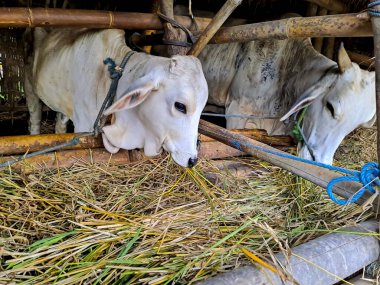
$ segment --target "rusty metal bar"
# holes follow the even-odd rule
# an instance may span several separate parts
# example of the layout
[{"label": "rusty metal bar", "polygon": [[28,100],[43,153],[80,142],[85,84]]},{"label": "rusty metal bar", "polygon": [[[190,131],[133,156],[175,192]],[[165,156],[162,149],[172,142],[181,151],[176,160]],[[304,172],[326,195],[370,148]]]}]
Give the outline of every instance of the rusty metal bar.
[{"label": "rusty metal bar", "polygon": [[[375,69],[378,71],[375,73],[376,79],[376,114],[378,119],[377,120],[377,146],[378,162],[380,162],[380,107],[380,54],[380,17],[376,16],[372,16],[371,19],[374,36],[374,43],[375,65]],[[379,11],[380,7],[380,5],[377,5],[373,7],[375,10]],[[371,3],[375,2],[376,1],[372,0]]]},{"label": "rusty metal bar", "polygon": [[[0,8],[0,28],[15,27],[48,27],[52,26],[59,27],[66,27],[77,28],[81,27],[96,28],[108,28],[141,29],[160,30],[164,28],[158,16],[146,13],[116,12],[89,10],[61,9],[27,8]],[[179,16],[174,19],[185,27],[190,28],[192,24],[191,18],[184,16]],[[204,29],[211,20],[207,18],[195,18],[200,29]]]},{"label": "rusty metal bar", "polygon": [[196,43],[192,46],[187,55],[192,55],[197,57],[215,34],[222,25],[236,8],[241,4],[242,0],[227,0],[220,10],[217,13],[209,24],[205,29],[198,39]]},{"label": "rusty metal bar", "polygon": [[248,42],[254,40],[271,39],[269,38],[282,39],[293,38],[316,37],[367,37],[373,35],[370,20],[366,12],[358,14],[345,14],[309,17],[299,17],[259,23],[222,28],[216,33],[209,43],[214,44],[218,44],[232,42]]},{"label": "rusty metal bar", "polygon": [[[271,163],[306,179],[321,187],[326,188],[329,181],[341,175],[332,171],[316,166],[282,157],[259,150],[257,147],[279,152],[284,153],[276,149],[254,140],[232,132],[202,120],[200,121],[199,130],[200,133],[213,138],[228,145],[253,156]],[[354,182],[344,182],[334,186],[333,191],[336,194],[347,199],[353,196],[362,186],[361,184]],[[360,204],[364,203],[372,194],[366,193],[356,202]],[[376,210],[378,209],[379,203],[378,198],[373,202]]]},{"label": "rusty metal bar", "polygon": [[[77,133],[75,134],[52,134],[34,135],[12,136],[4,136],[0,137],[0,155],[5,156],[10,155],[23,154],[33,152],[56,145],[66,143],[72,140],[75,136],[80,135]],[[286,147],[294,145],[292,138],[285,136],[268,136],[266,132],[262,130],[233,130],[236,132],[248,137],[254,138],[270,145]],[[77,145],[64,148],[66,150],[71,149],[94,148],[101,148],[103,145],[100,135],[98,138],[92,137],[84,137],[80,139],[80,143]],[[205,136],[201,136],[201,142],[214,142],[216,141]]]}]

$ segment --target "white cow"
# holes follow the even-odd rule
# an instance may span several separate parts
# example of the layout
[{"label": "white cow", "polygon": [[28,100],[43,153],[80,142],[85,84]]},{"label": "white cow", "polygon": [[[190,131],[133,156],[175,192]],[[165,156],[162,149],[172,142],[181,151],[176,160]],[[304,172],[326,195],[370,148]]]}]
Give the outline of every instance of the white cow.
[{"label": "white cow", "polygon": [[[179,165],[190,168],[197,162],[197,139],[199,118],[207,100],[208,90],[199,60],[189,56],[175,56],[170,59],[135,52],[130,58],[119,81],[115,101],[104,113],[115,115],[111,124],[103,127],[103,144],[109,152],[116,153],[120,148],[127,149],[144,148],[145,155],[152,156],[159,154],[162,148],[168,151]],[[31,115],[30,130],[32,134],[39,133],[40,128],[41,110],[39,98],[52,109],[63,114],[74,122],[75,132],[92,131],[93,124],[110,86],[110,79],[107,67],[102,61],[109,56],[119,64],[130,49],[126,46],[122,30],[55,29],[50,32],[37,28],[34,33],[34,54],[26,70],[25,90]],[[58,132],[65,125],[64,121],[58,119]]]},{"label": "white cow", "polygon": [[236,114],[261,117],[272,117],[276,119],[245,119],[232,117],[227,119],[227,128],[232,129],[254,128],[265,129],[271,134],[289,134],[295,122],[287,119],[308,105],[303,122],[302,127],[308,146],[303,146],[300,152],[300,156],[317,161],[332,164],[334,153],[345,136],[360,126],[371,126],[375,119],[375,73],[361,70],[357,64],[351,62],[342,45],[340,49],[338,63],[327,58],[314,50],[309,39],[290,39],[288,40],[276,40],[254,41],[247,43],[233,43],[208,46],[201,54],[200,58],[209,88],[209,104],[225,107],[225,114]]}]

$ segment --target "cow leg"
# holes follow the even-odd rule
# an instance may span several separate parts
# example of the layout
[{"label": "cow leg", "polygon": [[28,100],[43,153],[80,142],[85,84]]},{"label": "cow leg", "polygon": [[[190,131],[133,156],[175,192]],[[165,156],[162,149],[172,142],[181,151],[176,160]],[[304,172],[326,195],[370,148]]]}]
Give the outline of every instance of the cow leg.
[{"label": "cow leg", "polygon": [[31,83],[30,79],[26,75],[25,86],[25,95],[29,112],[30,116],[29,121],[29,130],[30,134],[40,134],[40,129],[42,110],[42,103],[39,98],[34,92]]},{"label": "cow leg", "polygon": [[66,133],[67,131],[67,124],[69,120],[69,117],[66,116],[62,113],[57,112],[56,116],[55,133]]}]

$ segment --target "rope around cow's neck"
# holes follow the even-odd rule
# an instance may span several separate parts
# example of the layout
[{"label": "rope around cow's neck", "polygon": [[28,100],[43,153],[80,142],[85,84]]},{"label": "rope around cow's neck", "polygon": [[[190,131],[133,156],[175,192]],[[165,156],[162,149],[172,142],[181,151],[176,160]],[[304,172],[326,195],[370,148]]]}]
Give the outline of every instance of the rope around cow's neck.
[{"label": "rope around cow's neck", "polygon": [[0,168],[4,167],[8,167],[13,164],[22,160],[33,157],[38,155],[45,154],[59,150],[63,148],[76,145],[80,143],[80,139],[84,137],[92,136],[96,136],[102,132],[102,129],[105,123],[103,116],[104,110],[111,105],[115,97],[119,79],[121,78],[124,69],[127,63],[131,57],[134,53],[134,51],[127,52],[119,66],[110,58],[104,59],[104,64],[108,64],[108,71],[110,72],[110,76],[112,80],[110,88],[98,114],[93,126],[93,131],[91,132],[82,133],[74,137],[69,141],[55,146],[49,147],[44,149],[20,156],[2,163],[0,163]]}]

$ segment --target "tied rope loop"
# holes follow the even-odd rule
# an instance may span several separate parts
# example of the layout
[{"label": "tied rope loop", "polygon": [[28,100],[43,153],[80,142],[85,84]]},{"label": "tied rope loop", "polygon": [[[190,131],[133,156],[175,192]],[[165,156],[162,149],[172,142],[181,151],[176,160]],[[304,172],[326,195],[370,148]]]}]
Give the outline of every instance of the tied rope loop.
[{"label": "tied rope loop", "polygon": [[108,66],[108,70],[110,74],[112,81],[108,92],[99,111],[98,115],[94,123],[93,128],[93,132],[96,137],[102,132],[102,129],[105,124],[105,119],[103,116],[105,109],[109,107],[113,102],[115,98],[119,80],[123,74],[124,69],[131,56],[136,52],[132,51],[127,52],[120,65],[116,65],[115,61],[111,58],[107,58],[102,62]]},{"label": "tied rope loop", "polygon": [[111,79],[120,79],[122,75],[124,69],[119,66],[117,66],[114,60],[110,58],[106,58],[103,62],[104,64],[108,65],[108,70],[110,74]]},{"label": "tied rope loop", "polygon": [[379,17],[380,17],[380,10],[374,8],[375,6],[380,5],[380,1],[378,0],[376,1],[371,2],[373,3],[369,3],[367,7],[368,7],[368,13],[370,16]]},{"label": "tied rope loop", "polygon": [[[374,162],[369,162],[363,166],[360,172],[355,173],[355,175],[338,177],[333,179],[328,183],[326,191],[330,199],[336,203],[340,205],[345,205],[357,202],[357,200],[361,198],[365,191],[368,191],[375,194],[376,190],[372,187],[376,185],[379,186],[380,185],[379,174],[380,174],[379,165]],[[336,198],[333,193],[333,188],[335,184],[347,181],[351,181],[360,183],[364,186],[350,198],[348,200],[340,199]]]}]

